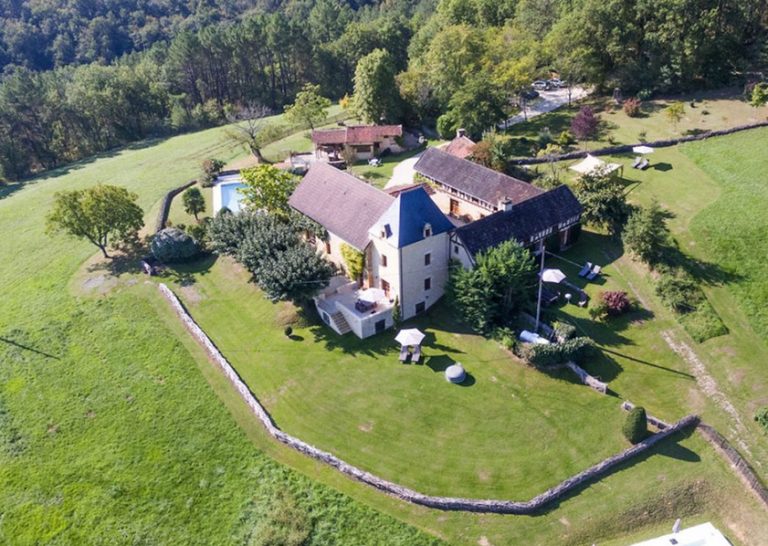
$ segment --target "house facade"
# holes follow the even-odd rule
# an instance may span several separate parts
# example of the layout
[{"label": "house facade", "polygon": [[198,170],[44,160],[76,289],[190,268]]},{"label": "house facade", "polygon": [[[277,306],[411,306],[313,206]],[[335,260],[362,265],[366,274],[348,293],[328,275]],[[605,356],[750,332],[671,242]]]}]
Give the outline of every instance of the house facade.
[{"label": "house facade", "polygon": [[544,192],[526,182],[498,172],[439,149],[429,148],[421,156],[413,168],[418,176],[430,183],[435,190],[434,201],[444,213],[464,223],[468,223],[485,217],[509,206],[513,206]]},{"label": "house facade", "polygon": [[[392,327],[395,301],[399,302],[402,319],[408,319],[428,309],[442,296],[447,274],[449,234],[453,226],[429,197],[424,188],[417,186],[400,191],[394,197],[326,163],[314,163],[289,200],[290,206],[325,227],[327,238],[310,238],[318,251],[344,271],[348,271],[344,253],[358,252],[363,254],[365,266],[361,278],[353,280],[337,278],[315,298],[316,307],[323,321],[341,335],[350,331],[363,338]],[[382,297],[374,302],[361,302],[361,293],[370,288],[382,290]]]},{"label": "house facade", "polygon": [[[570,189],[564,186],[545,192],[531,186],[536,191],[516,193],[517,202],[507,199],[494,211],[479,219],[458,227],[440,207],[439,190],[431,196],[424,185],[404,186],[385,192],[327,163],[318,162],[313,164],[288,201],[290,206],[319,224],[328,232],[325,238],[308,237],[318,251],[344,271],[350,270],[344,256],[359,252],[365,260],[360,278],[335,277],[327,288],[316,296],[315,305],[323,321],[340,335],[352,331],[363,339],[393,326],[393,309],[398,301],[401,319],[409,319],[427,310],[443,296],[448,279],[451,260],[458,260],[467,268],[473,268],[479,254],[512,238],[535,251],[543,242],[551,249],[562,249],[574,243],[579,234],[582,208]],[[445,177],[446,184],[456,188],[462,182]],[[471,167],[457,170],[455,177],[471,171]]]},{"label": "house facade", "polygon": [[512,238],[536,253],[542,243],[550,251],[558,251],[566,249],[576,242],[581,232],[580,220],[583,208],[568,186],[563,185],[515,205],[510,205],[499,211],[482,219],[458,228],[451,235],[451,258],[460,261],[465,268],[470,269],[474,266],[478,255]]},{"label": "house facade", "polygon": [[338,160],[343,158],[344,152],[353,152],[360,159],[368,159],[376,157],[386,150],[396,153],[404,151],[397,142],[403,136],[402,125],[359,125],[328,129],[320,129],[312,131],[311,139],[313,143],[316,157],[320,159]]}]

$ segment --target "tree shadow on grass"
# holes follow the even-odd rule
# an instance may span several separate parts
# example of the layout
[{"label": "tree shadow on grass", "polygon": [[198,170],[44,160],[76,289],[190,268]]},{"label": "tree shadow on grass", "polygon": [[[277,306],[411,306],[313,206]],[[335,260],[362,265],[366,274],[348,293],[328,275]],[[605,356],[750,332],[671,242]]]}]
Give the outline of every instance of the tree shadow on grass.
[{"label": "tree shadow on grass", "polygon": [[56,360],[60,360],[60,357],[54,355],[35,348],[31,346],[23,344],[8,338],[0,337],[0,342],[16,347],[16,348],[31,352],[48,358]]},{"label": "tree shadow on grass", "polygon": [[206,253],[193,260],[167,265],[160,275],[160,277],[181,286],[191,286],[197,282],[198,277],[208,274],[218,258],[218,255],[211,253]]},{"label": "tree shadow on grass", "polygon": [[710,285],[720,285],[732,283],[740,281],[744,279],[743,275],[725,269],[718,264],[697,259],[685,253],[677,246],[669,246],[664,252],[664,262],[669,265],[680,267],[696,279]]},{"label": "tree shadow on grass", "polygon": [[342,335],[338,334],[319,319],[312,320],[313,325],[308,328],[314,339],[314,342],[323,345],[327,351],[339,351],[348,355],[362,355],[372,357],[389,357],[394,362],[398,361],[399,349],[393,338],[391,329],[365,339],[360,339],[353,333]]},{"label": "tree shadow on grass", "polygon": [[699,454],[679,444],[684,440],[690,437],[695,431],[695,426],[679,432],[665,439],[655,446],[623,463],[617,465],[596,477],[580,484],[569,491],[559,498],[547,504],[531,515],[535,517],[543,516],[560,507],[561,504],[577,497],[580,493],[594,484],[613,475],[630,469],[646,461],[653,456],[660,455],[689,463],[696,463],[701,460]]}]

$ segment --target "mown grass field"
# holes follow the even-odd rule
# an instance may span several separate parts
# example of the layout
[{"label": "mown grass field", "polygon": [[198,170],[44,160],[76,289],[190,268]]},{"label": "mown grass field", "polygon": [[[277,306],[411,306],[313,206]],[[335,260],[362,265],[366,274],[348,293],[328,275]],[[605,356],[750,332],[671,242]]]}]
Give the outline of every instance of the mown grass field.
[{"label": "mown grass field", "polygon": [[[704,365],[708,375],[715,380],[720,394],[733,404],[736,414],[726,411],[698,388],[670,389],[673,384],[654,374],[645,375],[644,392],[656,395],[659,404],[683,403],[702,414],[732,440],[743,442],[741,447],[764,480],[768,478],[768,439],[752,418],[757,409],[768,404],[768,375],[765,360],[768,323],[765,310],[768,303],[768,267],[765,260],[768,250],[764,235],[768,230],[765,210],[768,199],[768,157],[762,152],[768,143],[768,129],[760,129],[656,151],[650,157],[652,166],[644,172],[631,169],[632,156],[617,156],[605,159],[624,163],[630,201],[646,205],[654,198],[675,215],[670,221],[670,227],[683,252],[692,258],[708,300],[728,330],[728,334],[710,339],[703,343],[688,342]],[[657,299],[647,269],[624,256],[616,264],[627,289],[653,306],[654,313],[649,340],[663,347],[660,333],[672,329],[679,318],[671,315]],[[626,368],[615,381],[618,389],[627,377]],[[621,253],[620,247],[614,245],[613,253]],[[645,350],[655,344],[642,344]],[[611,356],[623,366],[622,359]],[[666,362],[676,362],[673,355]]]},{"label": "mown grass field", "polygon": [[[15,236],[2,238],[0,250],[15,259],[0,270],[4,291],[0,315],[1,385],[3,445],[0,455],[0,543],[88,543],[255,543],[282,521],[311,522],[310,544],[421,544],[433,540],[388,516],[410,523],[454,543],[619,544],[667,531],[673,519],[684,516],[686,523],[713,520],[738,544],[753,544],[768,533],[764,516],[721,460],[696,435],[677,439],[533,518],[438,512],[400,503],[271,441],[145,280],[131,271],[114,278],[92,261],[93,247],[60,237],[44,237],[42,221],[54,191],[103,181],[124,184],[141,194],[141,205],[153,216],[164,191],[196,176],[200,160],[209,156],[233,159],[241,152],[223,147],[219,129],[137,147],[63,170],[38,181],[1,190],[0,225]],[[273,363],[274,349],[264,342],[253,348],[250,338],[296,345],[313,343],[312,327],[298,329],[303,341],[284,340],[277,307],[258,302],[259,294],[237,271],[220,262],[190,278],[179,294],[192,307],[211,306],[211,320],[236,327],[240,319],[263,325],[267,332],[246,332],[240,351],[251,353],[250,363],[266,362],[266,379],[276,385],[288,375]],[[374,374],[408,373],[413,381],[390,377],[394,387],[427,384],[425,394],[436,395],[433,385],[451,387],[427,366],[377,365],[364,355],[359,362],[341,347],[320,339],[329,353],[340,355],[350,377],[366,379],[349,397],[327,398],[305,386],[291,385],[266,400],[278,412],[277,421],[288,430],[303,419],[290,411],[327,414],[365,408],[365,389],[388,387]],[[497,349],[445,335],[445,354],[465,362],[464,341],[476,355],[476,384],[435,397],[430,408],[412,391],[392,391],[410,397],[426,414],[415,415],[401,399],[392,404],[426,432],[413,439],[423,445],[434,436],[420,421],[431,419],[428,410],[453,418],[445,408],[463,392],[475,406],[488,403],[473,393],[526,394],[529,399],[548,395],[524,392],[523,384],[491,385],[490,375],[497,366],[501,377],[535,383],[543,380],[493,362]],[[370,433],[404,434],[402,414],[373,409],[394,421],[374,424],[345,441],[354,449],[363,441],[384,449],[383,460],[395,470],[407,462],[413,469],[453,460],[460,436],[424,461],[410,455],[409,448],[396,453]],[[681,389],[670,386],[657,397],[623,377],[657,374],[656,387],[667,384],[664,370],[627,359],[615,383],[620,393],[669,419],[679,416],[672,400]],[[629,340],[615,346],[631,356],[642,354],[655,333],[631,327],[622,333]],[[623,257],[608,268],[609,282],[641,284],[642,273]],[[286,364],[302,379],[328,380],[312,368],[334,369],[331,357]],[[578,385],[553,380],[555,392],[578,392],[579,406],[600,408],[606,400]],[[728,423],[691,386],[685,404],[698,404],[717,426]],[[659,356],[643,360],[684,370],[685,366],[656,345]],[[217,309],[213,289],[223,281],[244,297],[239,301],[224,293]],[[540,414],[521,442],[536,436],[542,427],[557,425],[552,418]],[[487,421],[499,421],[509,414],[507,404],[497,402],[482,417]],[[260,317],[240,316],[233,304],[253,304]],[[292,398],[301,387],[319,402],[313,406]],[[556,453],[559,472],[568,467],[570,454]],[[529,450],[529,464],[540,467],[541,451]],[[412,469],[405,469],[404,478],[425,480]],[[274,463],[271,457],[300,471],[301,475]],[[502,429],[498,425],[480,422],[475,426]],[[553,400],[553,407],[568,407],[562,400]],[[523,407],[509,395],[509,406]],[[532,401],[531,408],[543,407],[541,400]],[[478,413],[475,407],[457,406],[463,410]],[[277,491],[289,491],[287,502]]]},{"label": "mown grass field", "polygon": [[410,527],[278,464],[252,445],[211,388],[217,385],[204,359],[193,358],[166,306],[158,300],[155,287],[127,274],[115,281],[106,271],[87,271],[94,248],[85,243],[44,235],[43,219],[55,191],[84,187],[100,182],[120,184],[138,192],[143,209],[152,210],[165,191],[195,176],[200,160],[213,155],[227,159],[239,153],[222,146],[222,130],[211,130],[109,155],[62,170],[23,185],[3,188],[0,197],[1,254],[8,258],[0,269],[2,296],[0,318],[0,544],[263,544],[269,538],[285,544],[289,530],[313,544],[381,544],[380,536],[396,544],[431,544],[437,541]]}]

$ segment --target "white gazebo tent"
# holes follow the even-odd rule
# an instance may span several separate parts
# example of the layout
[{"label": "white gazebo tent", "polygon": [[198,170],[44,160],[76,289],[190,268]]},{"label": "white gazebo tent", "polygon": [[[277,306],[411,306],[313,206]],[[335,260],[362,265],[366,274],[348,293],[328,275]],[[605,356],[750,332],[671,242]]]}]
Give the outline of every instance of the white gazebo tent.
[{"label": "white gazebo tent", "polygon": [[608,174],[623,170],[622,164],[608,163],[588,153],[587,156],[580,162],[569,167],[570,169],[583,175],[592,173],[596,171]]}]

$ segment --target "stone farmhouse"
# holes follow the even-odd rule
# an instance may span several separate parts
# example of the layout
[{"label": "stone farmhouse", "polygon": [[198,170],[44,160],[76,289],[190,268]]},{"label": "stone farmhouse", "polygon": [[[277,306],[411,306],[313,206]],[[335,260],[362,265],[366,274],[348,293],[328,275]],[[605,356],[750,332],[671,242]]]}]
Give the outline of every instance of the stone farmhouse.
[{"label": "stone farmhouse", "polygon": [[314,147],[315,154],[318,159],[341,160],[343,151],[354,152],[358,159],[368,159],[379,156],[385,149],[398,154],[404,150],[398,143],[403,134],[402,125],[357,125],[328,129],[320,129],[312,131],[311,137]]},{"label": "stone farmhouse", "polygon": [[463,223],[474,221],[523,202],[544,192],[528,183],[435,148],[428,148],[413,167],[420,178],[431,185],[435,191],[433,198],[443,212]]},{"label": "stone farmhouse", "polygon": [[460,163],[451,176],[447,170],[439,175],[445,187],[455,188],[469,186],[475,194],[488,198],[482,204],[469,202],[476,207],[474,221],[464,222],[450,216],[441,205],[445,191],[422,184],[379,190],[366,182],[323,162],[314,163],[289,200],[290,206],[326,228],[327,237],[322,240],[308,235],[310,242],[342,271],[348,271],[347,256],[356,253],[362,254],[365,265],[360,279],[337,276],[315,299],[316,308],[325,323],[339,334],[353,332],[363,339],[393,326],[393,306],[399,305],[401,317],[407,319],[424,312],[443,296],[451,260],[458,260],[467,268],[474,267],[477,255],[509,239],[515,239],[536,251],[543,242],[561,248],[572,244],[579,235],[581,207],[572,192],[565,185],[547,193],[511,177],[483,175],[491,188],[482,188],[474,173],[475,164],[438,151],[438,160],[446,156]]}]

